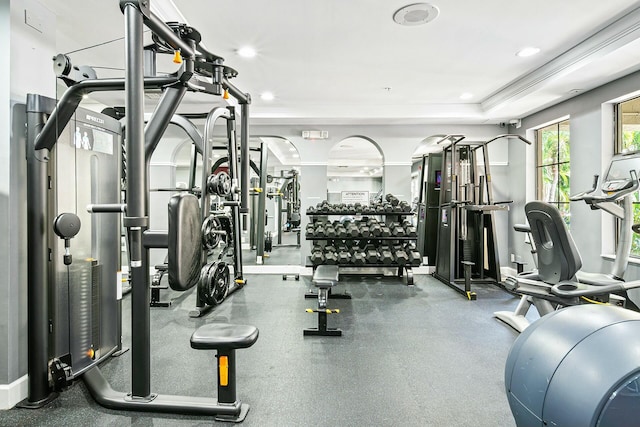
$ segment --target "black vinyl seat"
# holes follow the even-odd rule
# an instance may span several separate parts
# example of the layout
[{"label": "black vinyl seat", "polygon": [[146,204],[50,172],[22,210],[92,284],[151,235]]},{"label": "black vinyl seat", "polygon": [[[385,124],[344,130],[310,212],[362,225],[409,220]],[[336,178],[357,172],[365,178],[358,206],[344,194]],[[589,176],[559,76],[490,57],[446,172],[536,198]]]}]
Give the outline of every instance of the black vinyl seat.
[{"label": "black vinyl seat", "polygon": [[200,327],[191,335],[191,347],[195,349],[211,350],[216,349],[220,349],[225,350],[246,348],[250,347],[257,341],[259,333],[258,329],[254,326],[248,325],[239,325],[223,323],[211,323]]},{"label": "black vinyl seat", "polygon": [[339,269],[337,265],[319,265],[316,269],[313,275],[312,282],[316,287],[321,288],[330,288],[336,285],[339,281]]}]

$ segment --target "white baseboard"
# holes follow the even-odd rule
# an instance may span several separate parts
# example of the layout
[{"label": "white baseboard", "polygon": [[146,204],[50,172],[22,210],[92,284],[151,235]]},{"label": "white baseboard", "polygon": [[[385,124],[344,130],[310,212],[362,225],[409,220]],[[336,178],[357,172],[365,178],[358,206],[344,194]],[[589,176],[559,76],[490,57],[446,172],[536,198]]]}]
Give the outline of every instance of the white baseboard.
[{"label": "white baseboard", "polygon": [[5,410],[13,408],[18,403],[28,397],[28,376],[24,374],[24,376],[15,381],[10,384],[0,384],[0,410]]}]

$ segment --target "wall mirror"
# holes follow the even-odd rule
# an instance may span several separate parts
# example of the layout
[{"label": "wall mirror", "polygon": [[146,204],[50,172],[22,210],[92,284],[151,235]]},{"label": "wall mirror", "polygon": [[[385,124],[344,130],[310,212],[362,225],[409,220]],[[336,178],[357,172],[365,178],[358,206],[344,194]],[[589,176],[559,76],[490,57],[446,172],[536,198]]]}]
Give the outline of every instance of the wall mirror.
[{"label": "wall mirror", "polygon": [[344,139],[335,145],[329,152],[327,166],[327,202],[332,203],[342,203],[348,192],[366,192],[368,202],[381,196],[384,190],[383,174],[384,170],[384,158],[381,150],[372,140],[359,136],[352,136]]}]

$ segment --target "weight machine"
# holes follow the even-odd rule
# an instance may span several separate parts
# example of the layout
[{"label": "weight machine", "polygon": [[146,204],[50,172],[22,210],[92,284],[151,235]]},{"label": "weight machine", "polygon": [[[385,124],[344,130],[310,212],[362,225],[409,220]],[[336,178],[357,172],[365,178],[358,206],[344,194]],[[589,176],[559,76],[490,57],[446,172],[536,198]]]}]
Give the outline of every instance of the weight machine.
[{"label": "weight machine", "polygon": [[437,247],[434,277],[466,296],[470,300],[476,300],[476,294],[471,289],[471,284],[496,284],[501,282],[500,267],[493,212],[508,210],[508,201],[497,202],[493,200],[493,195],[488,148],[489,143],[502,138],[516,138],[528,144],[532,143],[517,134],[502,134],[484,142],[463,142],[465,135],[447,135],[440,139],[437,144],[449,143],[443,150]]},{"label": "weight machine", "polygon": [[[83,96],[96,91],[121,91],[127,88],[124,120],[126,135],[126,203],[101,197],[87,209],[91,214],[89,223],[97,222],[99,217],[112,217],[115,223],[122,213],[128,239],[131,286],[131,393],[124,393],[113,390],[95,362],[75,373],[74,378],[82,374],[92,396],[102,405],[113,409],[217,415],[241,421],[249,408],[235,397],[235,370],[229,377],[229,384],[234,390],[218,390],[218,400],[208,398],[162,395],[150,392],[150,317],[149,248],[181,248],[169,252],[170,285],[173,272],[177,291],[189,289],[211,273],[212,266],[201,268],[206,259],[200,256],[201,246],[192,244],[200,227],[197,222],[197,199],[192,194],[177,198],[169,204],[169,232],[148,230],[149,196],[148,169],[150,158],[187,90],[222,96],[223,89],[240,101],[242,112],[241,153],[238,157],[235,123],[236,113],[233,107],[214,108],[207,116],[203,142],[203,164],[207,165],[213,124],[219,119],[226,120],[230,159],[229,178],[203,174],[201,190],[201,214],[208,217],[210,193],[222,192],[228,195],[225,204],[231,207],[233,218],[234,250],[240,254],[240,215],[248,213],[248,107],[250,96],[241,92],[228,81],[238,73],[223,64],[223,59],[206,51],[200,44],[200,34],[193,28],[177,23],[165,24],[149,10],[149,1],[121,0],[120,6],[125,18],[126,63],[124,79],[97,79],[94,73],[82,72],[82,67],[73,68],[63,57],[56,57],[55,66],[71,85],[55,106],[31,94],[27,100],[28,127],[27,167],[28,211],[28,261],[29,395],[23,405],[27,407],[41,407],[56,396],[50,383],[49,300],[55,278],[48,276],[52,230],[64,240],[64,264],[72,266],[70,238],[78,231],[75,217],[63,213],[53,222],[49,187],[54,184],[48,172],[50,153],[60,147],[58,139],[78,108]],[[217,349],[219,354],[228,354],[229,370],[234,366],[233,348],[250,347],[258,337],[256,328],[238,328],[233,325],[224,325],[239,341],[210,328],[192,337],[192,348]],[[158,51],[174,53],[183,63],[177,73],[166,76],[143,76],[143,27],[151,29]],[[145,126],[144,105],[144,89],[162,89],[162,97]],[[242,268],[234,265],[235,282],[242,286]],[[97,277],[92,263],[91,278]],[[87,329],[78,329],[75,333],[85,334]],[[80,308],[91,309],[91,303]]]}]

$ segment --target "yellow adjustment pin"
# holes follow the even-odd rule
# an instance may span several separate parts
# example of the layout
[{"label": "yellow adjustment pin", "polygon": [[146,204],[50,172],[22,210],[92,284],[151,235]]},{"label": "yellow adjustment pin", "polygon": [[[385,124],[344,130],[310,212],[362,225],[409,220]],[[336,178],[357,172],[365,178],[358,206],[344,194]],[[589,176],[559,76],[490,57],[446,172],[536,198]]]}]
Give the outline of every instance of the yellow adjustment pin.
[{"label": "yellow adjustment pin", "polygon": [[312,309],[305,309],[305,312],[309,313],[313,313],[315,311]]},{"label": "yellow adjustment pin", "polygon": [[229,93],[227,89],[225,89],[223,95],[223,99],[227,100],[228,98],[229,100]]},{"label": "yellow adjustment pin", "polygon": [[177,64],[181,64],[183,62],[180,50],[175,50],[174,53],[173,62]]},{"label": "yellow adjustment pin", "polygon": [[237,279],[236,278],[235,283],[240,284],[244,284],[245,282],[245,280],[241,279]]},{"label": "yellow adjustment pin", "polygon": [[219,356],[219,362],[218,360],[219,370],[219,382],[220,386],[228,386],[228,373],[229,369],[228,362],[228,356]]}]

